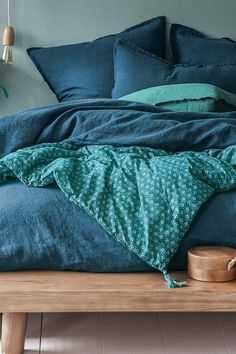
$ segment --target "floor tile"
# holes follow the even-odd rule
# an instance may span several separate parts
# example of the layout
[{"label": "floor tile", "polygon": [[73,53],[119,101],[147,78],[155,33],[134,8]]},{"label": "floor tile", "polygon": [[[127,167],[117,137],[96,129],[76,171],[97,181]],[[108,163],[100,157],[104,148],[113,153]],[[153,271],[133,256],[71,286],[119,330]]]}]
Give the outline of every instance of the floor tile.
[{"label": "floor tile", "polygon": [[41,354],[102,354],[102,341],[100,327],[100,318],[99,314],[89,314],[78,313],[67,314],[61,313],[63,314],[44,314],[42,331]]},{"label": "floor tile", "polygon": [[222,337],[216,320],[214,314],[200,313],[164,313],[158,315],[162,334],[167,354],[228,354],[228,350]]},{"label": "floor tile", "polygon": [[165,354],[164,348],[159,328],[157,318],[155,313],[118,313],[114,314],[108,313],[101,314],[103,343],[104,347],[104,354]]},{"label": "floor tile", "polygon": [[227,347],[230,354],[236,354],[236,313],[219,313],[215,315],[220,328],[222,335]]}]

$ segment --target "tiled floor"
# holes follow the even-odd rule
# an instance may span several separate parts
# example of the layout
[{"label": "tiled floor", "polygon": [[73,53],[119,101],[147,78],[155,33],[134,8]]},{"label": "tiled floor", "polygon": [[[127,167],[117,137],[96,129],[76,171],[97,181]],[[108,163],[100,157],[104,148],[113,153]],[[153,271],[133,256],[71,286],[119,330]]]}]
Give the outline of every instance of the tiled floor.
[{"label": "tiled floor", "polygon": [[198,313],[194,314],[188,313],[184,314],[174,313],[170,314],[142,313],[119,313],[115,314],[107,313],[96,313],[92,314],[34,314],[29,317],[26,346],[26,354],[33,354],[39,353],[46,354],[236,354],[236,313],[224,314],[204,314]]}]

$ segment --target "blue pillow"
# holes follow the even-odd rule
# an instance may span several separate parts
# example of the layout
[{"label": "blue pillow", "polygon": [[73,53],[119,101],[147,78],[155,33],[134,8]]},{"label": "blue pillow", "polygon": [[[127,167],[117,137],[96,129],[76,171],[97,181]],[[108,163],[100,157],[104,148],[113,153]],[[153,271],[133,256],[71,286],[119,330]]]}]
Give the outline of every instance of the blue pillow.
[{"label": "blue pillow", "polygon": [[113,56],[113,45],[117,38],[125,38],[133,42],[151,52],[160,56],[164,57],[165,53],[165,17],[157,17],[127,29],[121,33],[100,38],[92,42],[81,43],[47,48],[31,48],[27,50],[28,54],[51,89],[57,96],[58,101],[65,101],[92,98],[110,98],[112,89],[114,85]]},{"label": "blue pillow", "polygon": [[112,98],[118,98],[127,95],[136,91],[151,87],[164,85],[190,83],[200,83],[211,84],[233,93],[236,94],[236,65],[216,65],[198,66],[183,64],[172,65],[163,59],[145,51],[141,48],[124,40],[119,40],[114,47],[114,69],[115,85],[112,92]]},{"label": "blue pillow", "polygon": [[181,25],[177,24],[173,24],[171,28],[170,37],[171,44],[173,55],[173,59],[175,63],[186,63],[195,65],[196,64],[204,65],[211,64],[236,64],[236,42],[230,39],[224,38],[221,39],[209,38],[205,36],[201,33],[191,28]]}]

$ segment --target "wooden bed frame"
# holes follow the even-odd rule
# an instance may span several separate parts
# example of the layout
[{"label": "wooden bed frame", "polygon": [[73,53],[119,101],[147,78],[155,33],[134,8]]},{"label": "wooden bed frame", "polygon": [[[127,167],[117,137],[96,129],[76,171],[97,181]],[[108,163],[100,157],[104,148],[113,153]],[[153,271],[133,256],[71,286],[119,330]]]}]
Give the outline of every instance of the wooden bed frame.
[{"label": "wooden bed frame", "polygon": [[169,289],[161,274],[157,273],[101,273],[38,271],[27,271],[23,272],[14,272],[0,273],[0,309],[3,314],[2,321],[2,354],[23,354],[27,321],[27,314],[31,312],[212,312],[231,312],[236,311],[236,280],[223,283],[212,283],[198,282],[188,278],[185,272],[176,272],[171,275],[177,280],[187,280],[187,286],[183,288]]}]

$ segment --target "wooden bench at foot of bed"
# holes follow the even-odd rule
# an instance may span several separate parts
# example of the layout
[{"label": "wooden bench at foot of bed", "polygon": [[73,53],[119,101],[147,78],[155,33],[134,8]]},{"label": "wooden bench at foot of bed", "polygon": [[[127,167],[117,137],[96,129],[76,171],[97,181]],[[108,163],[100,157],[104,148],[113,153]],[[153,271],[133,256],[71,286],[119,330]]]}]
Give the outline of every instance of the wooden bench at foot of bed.
[{"label": "wooden bench at foot of bed", "polygon": [[178,272],[172,273],[174,279],[187,281],[187,287],[181,288],[169,289],[161,274],[157,273],[101,273],[38,271],[26,271],[24,272],[14,272],[0,273],[0,310],[3,314],[2,321],[2,352],[8,354],[22,354],[24,345],[27,317],[27,313],[34,312],[207,312],[211,311],[218,312],[229,312],[236,311],[236,281],[221,283],[212,283],[198,282],[188,278],[185,272]]}]

